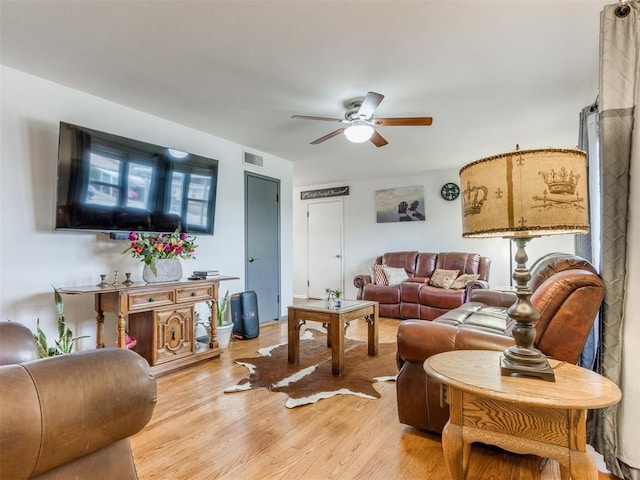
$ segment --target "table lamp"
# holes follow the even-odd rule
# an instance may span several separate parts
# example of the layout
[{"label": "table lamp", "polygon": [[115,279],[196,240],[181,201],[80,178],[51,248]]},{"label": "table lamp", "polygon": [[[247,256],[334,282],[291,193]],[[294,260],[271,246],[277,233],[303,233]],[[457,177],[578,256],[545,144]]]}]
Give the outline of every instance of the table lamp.
[{"label": "table lamp", "polygon": [[512,331],[516,344],[504,350],[501,360],[502,375],[517,375],[537,377],[549,381],[555,381],[554,374],[544,354],[534,347],[536,335],[535,325],[540,315],[529,299],[532,293],[528,285],[531,275],[526,265],[528,258],[524,248],[531,238],[554,234],[588,233],[589,229],[588,218],[588,187],[586,167],[586,154],[580,150],[551,148],[530,150],[519,150],[517,145],[515,151],[485,158],[466,165],[459,171],[462,190],[463,238],[486,237],[501,237],[513,239],[516,245],[514,279],[516,283],[517,300],[506,312],[516,322]]}]

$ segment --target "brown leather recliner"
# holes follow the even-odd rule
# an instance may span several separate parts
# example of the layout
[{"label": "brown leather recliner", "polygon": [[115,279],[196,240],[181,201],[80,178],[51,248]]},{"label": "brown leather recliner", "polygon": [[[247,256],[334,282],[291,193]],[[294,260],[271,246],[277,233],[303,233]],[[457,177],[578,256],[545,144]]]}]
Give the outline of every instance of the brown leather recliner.
[{"label": "brown leather recliner", "polygon": [[[470,301],[432,321],[416,320],[405,320],[399,326],[397,337],[398,348],[397,357],[400,370],[396,381],[399,422],[422,429],[440,433],[449,417],[449,407],[440,405],[440,383],[425,374],[423,364],[426,359],[437,353],[454,350],[503,350],[515,343],[511,333],[514,321],[508,318],[506,311],[516,300],[516,294],[479,289],[471,292]],[[567,254],[551,254],[542,258],[531,267],[531,278],[529,285],[533,293],[530,300],[541,313],[537,323],[535,346],[548,356],[567,362],[577,363],[604,296],[604,284],[591,264],[582,258]]]},{"label": "brown leather recliner", "polygon": [[36,479],[40,480],[67,479],[138,479],[128,438],[143,428],[150,419],[156,403],[156,384],[146,360],[130,350],[116,348],[92,350],[39,359],[32,333],[26,326],[13,322],[0,322],[0,480]]}]

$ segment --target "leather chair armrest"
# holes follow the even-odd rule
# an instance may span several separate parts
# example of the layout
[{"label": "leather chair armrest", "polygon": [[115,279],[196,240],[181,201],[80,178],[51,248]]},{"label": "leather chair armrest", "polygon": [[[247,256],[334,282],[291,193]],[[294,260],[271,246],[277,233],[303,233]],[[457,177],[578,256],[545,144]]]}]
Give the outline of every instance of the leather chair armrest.
[{"label": "leather chair armrest", "polygon": [[494,350],[501,351],[515,344],[515,340],[511,337],[472,328],[462,326],[457,328],[457,334],[455,340],[455,350]]},{"label": "leather chair armrest", "polygon": [[355,287],[360,289],[364,287],[367,283],[368,284],[372,283],[372,278],[368,275],[356,275],[353,282]]},{"label": "leather chair armrest", "polygon": [[17,364],[37,359],[39,356],[33,334],[29,328],[22,324],[17,322],[5,321],[0,321],[0,365],[4,365]]},{"label": "leather chair armrest", "polygon": [[486,281],[478,279],[471,282],[465,287],[465,303],[470,301],[471,293],[473,290],[480,289],[488,289],[490,284]]},{"label": "leather chair armrest", "polygon": [[373,283],[370,275],[356,275],[353,281],[354,285],[358,290],[357,295],[357,299],[360,300],[362,299],[363,289],[365,285]]},{"label": "leather chair armrest", "polygon": [[0,452],[1,460],[0,479],[27,478],[39,475],[126,438],[140,431],[150,419],[156,403],[156,383],[149,366],[143,358],[130,350],[111,348],[85,351],[27,362],[22,364],[0,367],[0,389],[3,393],[0,402],[0,438],[13,438],[12,442],[5,442]]},{"label": "leather chair armrest", "polygon": [[472,289],[469,293],[468,301],[479,302],[491,306],[508,308],[516,302],[517,298],[516,294],[513,292],[508,292],[484,289]]},{"label": "leather chair armrest", "polygon": [[422,364],[427,358],[435,354],[456,349],[455,348],[456,326],[429,321],[419,320],[405,320],[400,323],[397,334],[398,356],[399,361],[405,362],[405,361]]}]

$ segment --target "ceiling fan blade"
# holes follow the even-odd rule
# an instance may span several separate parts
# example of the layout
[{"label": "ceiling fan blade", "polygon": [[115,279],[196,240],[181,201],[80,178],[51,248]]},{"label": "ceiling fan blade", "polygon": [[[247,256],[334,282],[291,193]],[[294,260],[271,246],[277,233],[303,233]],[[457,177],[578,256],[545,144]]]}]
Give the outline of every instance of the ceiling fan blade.
[{"label": "ceiling fan blade", "polygon": [[375,124],[379,126],[430,126],[433,121],[433,117],[397,117],[395,118],[375,118]]},{"label": "ceiling fan blade", "polygon": [[319,120],[323,121],[340,122],[344,122],[344,120],[342,119],[338,119],[326,117],[310,116],[298,115],[294,115],[290,118],[296,118],[310,120]]},{"label": "ceiling fan blade", "polygon": [[381,147],[387,145],[388,143],[378,132],[374,131],[373,135],[371,136],[370,141],[377,147]]},{"label": "ceiling fan blade", "polygon": [[363,118],[368,119],[372,117],[376,109],[382,101],[384,99],[384,95],[374,92],[368,92],[363,101],[357,113],[357,116]]},{"label": "ceiling fan blade", "polygon": [[338,135],[343,132],[346,128],[340,128],[330,133],[311,142],[310,143],[315,145],[323,142]]}]

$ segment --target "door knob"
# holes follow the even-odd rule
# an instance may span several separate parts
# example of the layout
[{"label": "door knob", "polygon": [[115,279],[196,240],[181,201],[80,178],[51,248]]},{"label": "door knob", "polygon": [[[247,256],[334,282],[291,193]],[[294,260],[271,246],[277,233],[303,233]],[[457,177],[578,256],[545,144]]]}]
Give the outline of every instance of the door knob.
[{"label": "door knob", "polygon": [[340,259],[342,257],[340,256],[342,255],[339,254],[335,255],[335,257],[336,258]]},{"label": "door knob", "polygon": [[257,257],[253,258],[255,257],[249,257],[248,261],[251,263],[254,263],[252,262],[256,261],[260,259]]}]

